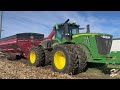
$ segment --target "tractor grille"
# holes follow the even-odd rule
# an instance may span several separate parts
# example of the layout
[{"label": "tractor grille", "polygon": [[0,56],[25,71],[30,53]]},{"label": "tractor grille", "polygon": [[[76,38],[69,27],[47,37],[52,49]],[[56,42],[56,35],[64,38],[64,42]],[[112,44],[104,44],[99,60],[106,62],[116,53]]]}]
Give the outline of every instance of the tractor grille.
[{"label": "tractor grille", "polygon": [[99,54],[105,55],[109,53],[111,48],[112,42],[112,36],[108,36],[111,38],[100,36],[96,36],[96,41]]}]

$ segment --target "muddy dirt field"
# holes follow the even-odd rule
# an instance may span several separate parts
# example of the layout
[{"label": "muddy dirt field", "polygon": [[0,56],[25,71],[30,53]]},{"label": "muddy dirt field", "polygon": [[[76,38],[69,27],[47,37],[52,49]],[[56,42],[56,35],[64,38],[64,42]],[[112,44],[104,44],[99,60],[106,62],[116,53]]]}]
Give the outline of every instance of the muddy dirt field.
[{"label": "muddy dirt field", "polygon": [[[26,60],[11,61],[3,59],[0,59],[0,79],[120,79],[120,73],[114,77],[110,77],[109,72],[110,69],[106,69],[108,68],[102,66],[101,68],[101,66],[96,68],[93,66],[87,69],[87,71],[80,73],[76,75],[70,75],[61,73],[53,72],[51,69],[51,65],[43,67],[36,67],[38,68],[29,65],[25,62],[22,62]],[[109,68],[115,68],[116,66],[115,67],[113,66],[109,66]],[[117,66],[118,67],[120,68],[120,66]]]}]

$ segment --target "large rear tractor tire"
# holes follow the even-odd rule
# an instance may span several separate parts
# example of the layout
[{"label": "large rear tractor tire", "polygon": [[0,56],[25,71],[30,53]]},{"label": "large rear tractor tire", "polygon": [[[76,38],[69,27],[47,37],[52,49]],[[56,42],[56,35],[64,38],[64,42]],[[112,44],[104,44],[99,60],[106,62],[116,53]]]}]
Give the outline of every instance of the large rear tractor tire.
[{"label": "large rear tractor tire", "polygon": [[52,60],[51,64],[52,62],[52,67],[53,71],[65,73],[69,74],[73,74],[73,75],[77,74],[83,70],[85,68],[87,59],[86,57],[87,57],[85,53],[82,48],[79,47],[78,49],[77,45],[73,44],[64,44],[66,45],[62,44],[64,45],[59,45],[54,48],[52,52]]},{"label": "large rear tractor tire", "polygon": [[29,56],[28,54],[29,58],[29,63],[30,65],[38,67],[39,66],[44,66],[45,64],[45,57],[44,48],[40,46],[32,46],[32,47],[29,52]]}]

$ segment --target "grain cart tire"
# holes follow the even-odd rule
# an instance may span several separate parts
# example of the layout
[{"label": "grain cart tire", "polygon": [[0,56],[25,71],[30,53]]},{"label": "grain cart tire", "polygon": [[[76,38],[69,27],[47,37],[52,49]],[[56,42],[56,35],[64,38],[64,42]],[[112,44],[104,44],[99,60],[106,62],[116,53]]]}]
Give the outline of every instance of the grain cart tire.
[{"label": "grain cart tire", "polygon": [[51,61],[53,71],[65,73],[69,74],[73,74],[73,75],[77,74],[79,70],[77,69],[79,69],[78,65],[79,67],[78,63],[79,64],[77,52],[76,53],[75,49],[76,51],[75,46],[74,44],[64,44],[66,45],[62,44],[64,45],[59,45],[54,48],[52,52],[52,56],[53,54],[52,59],[52,63]]},{"label": "grain cart tire", "polygon": [[7,60],[16,60],[16,54],[12,53],[14,54],[9,53],[7,54],[6,55]]},{"label": "grain cart tire", "polygon": [[29,52],[29,56],[28,54],[29,58],[29,64],[37,67],[40,66],[44,66],[45,64],[45,57],[44,48],[41,46],[32,46],[32,47]]}]

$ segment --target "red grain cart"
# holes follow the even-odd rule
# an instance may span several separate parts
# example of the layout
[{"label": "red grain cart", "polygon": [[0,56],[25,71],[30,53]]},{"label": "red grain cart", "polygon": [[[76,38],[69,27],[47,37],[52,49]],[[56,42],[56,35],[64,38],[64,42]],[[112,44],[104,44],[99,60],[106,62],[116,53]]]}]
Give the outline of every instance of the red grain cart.
[{"label": "red grain cart", "polygon": [[5,53],[8,57],[8,59],[15,59],[16,57],[16,55],[23,56],[27,59],[28,57],[28,53],[30,49],[33,45],[38,46],[41,42],[41,41],[45,40],[44,35],[45,34],[31,33],[21,33],[19,34],[18,34],[4,38],[0,39],[0,46],[1,52]]}]

